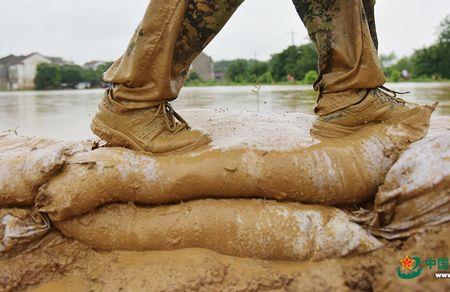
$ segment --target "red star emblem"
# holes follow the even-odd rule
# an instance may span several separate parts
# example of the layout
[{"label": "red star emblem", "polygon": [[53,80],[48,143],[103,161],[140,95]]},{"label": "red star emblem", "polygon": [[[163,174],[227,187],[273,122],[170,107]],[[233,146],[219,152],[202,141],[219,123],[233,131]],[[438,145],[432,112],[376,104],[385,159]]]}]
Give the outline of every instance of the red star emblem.
[{"label": "red star emblem", "polygon": [[400,260],[401,264],[402,264],[402,268],[405,269],[412,270],[412,266],[414,262],[414,260],[410,258],[407,255],[404,259]]}]

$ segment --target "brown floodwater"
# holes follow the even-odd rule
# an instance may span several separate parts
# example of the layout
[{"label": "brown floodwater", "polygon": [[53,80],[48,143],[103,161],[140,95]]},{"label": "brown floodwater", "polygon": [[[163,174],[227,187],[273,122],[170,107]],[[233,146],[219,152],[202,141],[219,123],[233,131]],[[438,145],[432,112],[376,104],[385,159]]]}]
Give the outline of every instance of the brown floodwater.
[{"label": "brown floodwater", "polygon": [[[0,92],[0,131],[9,130],[15,130],[22,135],[43,137],[67,140],[79,140],[93,137],[89,128],[90,121],[102,96],[103,90],[94,90],[35,91],[7,92]],[[316,94],[309,86],[296,85],[290,86],[282,86],[262,86],[259,95],[253,94],[251,86],[190,87],[183,89],[178,99],[173,102],[175,109],[223,109],[245,111],[276,112],[299,112],[312,114],[315,102]],[[440,103],[434,115],[450,115],[450,83],[397,83],[386,85],[390,88],[401,91],[410,91],[411,93],[402,97],[410,102],[429,103],[436,101]]]}]

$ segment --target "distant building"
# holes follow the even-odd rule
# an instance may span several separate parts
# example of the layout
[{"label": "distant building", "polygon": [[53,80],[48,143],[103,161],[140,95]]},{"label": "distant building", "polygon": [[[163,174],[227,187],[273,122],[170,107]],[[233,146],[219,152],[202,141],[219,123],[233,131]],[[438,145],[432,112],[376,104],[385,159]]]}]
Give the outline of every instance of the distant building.
[{"label": "distant building", "polygon": [[214,72],[214,79],[217,81],[226,81],[226,73],[224,72]]},{"label": "distant building", "polygon": [[36,73],[36,68],[38,64],[45,63],[51,63],[51,60],[37,53],[35,53],[25,56],[18,56],[10,55],[4,58],[0,59],[0,89],[7,89],[11,90],[24,89],[34,89],[34,80]]},{"label": "distant building", "polygon": [[195,72],[199,75],[201,79],[206,81],[208,80],[212,80],[215,78],[214,73],[214,63],[211,57],[203,53],[202,53],[192,62],[190,70]]},{"label": "distant building", "polygon": [[96,61],[91,61],[84,64],[83,66],[85,69],[89,69],[96,70],[101,66],[107,64],[107,62],[102,61],[98,61],[94,60]]},{"label": "distant building", "polygon": [[53,63],[61,65],[68,64],[73,64],[73,63],[65,61],[61,58],[49,57],[44,56],[38,53],[34,53],[24,56],[18,56],[10,55],[0,59],[0,90],[17,90],[34,89],[34,80],[36,73],[36,69],[39,64],[46,63]]}]

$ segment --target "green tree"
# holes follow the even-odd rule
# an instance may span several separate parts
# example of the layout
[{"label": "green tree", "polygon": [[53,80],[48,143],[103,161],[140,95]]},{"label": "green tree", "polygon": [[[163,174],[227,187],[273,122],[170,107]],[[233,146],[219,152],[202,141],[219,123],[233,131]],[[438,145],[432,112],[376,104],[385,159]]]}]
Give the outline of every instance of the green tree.
[{"label": "green tree", "polygon": [[91,83],[91,87],[99,87],[103,82],[104,84],[103,75],[111,66],[112,66],[113,62],[106,62],[103,64],[98,66],[96,70],[94,70],[94,75],[91,76],[94,77],[90,80],[87,81]]},{"label": "green tree", "polygon": [[85,81],[84,77],[84,71],[82,67],[77,65],[65,65],[61,66],[61,80],[62,84],[70,88],[75,88],[78,83]]},{"label": "green tree", "polygon": [[392,70],[391,71],[389,77],[388,75],[388,80],[391,82],[399,82],[401,79],[401,72],[399,70],[395,69],[394,69]]},{"label": "green tree", "polygon": [[248,66],[248,70],[250,75],[256,76],[258,78],[265,74],[265,73],[269,71],[269,66],[267,62],[260,61],[256,60],[249,60],[248,62],[247,60]]},{"label": "green tree", "polygon": [[214,63],[214,68],[215,72],[227,73],[228,65],[233,61],[227,60],[222,60]]},{"label": "green tree", "polygon": [[380,54],[379,57],[379,61],[383,69],[385,76],[389,79],[393,69],[393,65],[395,64],[395,61],[397,58],[396,54],[393,52],[389,54]]},{"label": "green tree", "polygon": [[312,43],[299,46],[291,46],[286,49],[280,53],[274,54],[270,61],[270,70],[273,77],[276,81],[285,81],[287,75],[292,75],[298,80],[302,80],[308,72],[313,70],[317,70],[317,54]]},{"label": "green tree", "polygon": [[104,75],[102,74],[107,71],[113,64],[113,62],[109,61],[111,62],[106,62],[103,64],[99,65],[97,69],[96,70],[97,74],[101,75],[100,76]]},{"label": "green tree", "polygon": [[260,82],[260,81],[264,75],[265,79],[271,80],[267,74],[269,70],[269,66],[268,62],[261,61],[253,59],[252,60],[240,59],[228,61],[222,61],[218,62],[220,66],[215,66],[216,72],[224,72],[222,70],[226,70],[226,79],[232,82],[243,83],[249,83]]},{"label": "green tree", "polygon": [[226,75],[227,79],[233,82],[242,83],[248,82],[251,78],[248,61],[244,59],[238,59],[229,63],[227,68]]},{"label": "green tree", "polygon": [[314,83],[317,79],[318,77],[318,73],[314,70],[309,71],[306,75],[305,74],[304,81],[305,83],[310,84]]},{"label": "green tree", "polygon": [[58,65],[42,63],[37,66],[37,70],[36,75],[34,81],[35,85],[35,89],[40,90],[58,89],[61,85],[61,69]]},{"label": "green tree", "polygon": [[416,51],[413,56],[414,72],[414,76],[442,77],[449,78],[450,76],[449,67],[450,65],[447,59],[450,53],[450,51],[444,47],[437,45],[433,45],[433,46],[426,48],[421,49]]},{"label": "green tree", "polygon": [[311,43],[299,46],[291,46],[279,53],[272,56],[271,60],[267,62],[251,59],[253,60],[240,59],[225,61],[220,61],[215,63],[215,68],[216,72],[224,72],[228,81],[239,83],[272,83],[276,81],[285,81],[288,74],[292,75],[298,80],[302,80],[308,72],[316,70],[317,66],[317,55],[313,46]]},{"label": "green tree", "polygon": [[197,72],[193,71],[189,74],[187,81],[189,82],[196,81],[202,81],[201,77],[200,76]]},{"label": "green tree", "polygon": [[294,75],[294,65],[297,61],[299,56],[298,51],[296,46],[291,46],[279,53],[273,55],[270,61],[271,69],[271,73],[275,81],[285,81],[287,75]]},{"label": "green tree", "polygon": [[304,79],[305,75],[310,71],[316,71],[317,73],[318,61],[317,54],[315,49],[312,43],[307,44],[299,46],[300,57],[299,58],[296,62],[296,68],[294,74],[295,77],[299,80]]},{"label": "green tree", "polygon": [[397,63],[392,66],[392,68],[401,72],[402,70],[406,70],[411,74],[412,74],[414,69],[414,65],[411,57],[403,57],[398,60]]},{"label": "green tree", "polygon": [[442,44],[446,44],[449,45],[450,43],[450,15],[447,15],[445,19],[440,23],[440,31],[438,39],[438,43]]},{"label": "green tree", "polygon": [[435,43],[430,46],[417,50],[410,56],[401,58],[396,63],[392,63],[396,56],[392,53],[388,55],[380,55],[380,61],[383,65],[385,74],[390,81],[399,81],[401,78],[401,74],[402,70],[407,70],[410,75],[414,78],[431,78],[450,78],[450,16],[447,16],[441,23],[439,29],[439,35]]},{"label": "green tree", "polygon": [[271,71],[266,71],[266,72],[259,76],[257,82],[257,83],[262,84],[269,84],[274,83],[274,80],[270,72]]},{"label": "green tree", "polygon": [[96,70],[90,69],[84,69],[82,73],[82,78],[84,82],[89,82],[91,87],[98,87],[102,81],[101,77],[102,76],[98,74]]},{"label": "green tree", "polygon": [[439,35],[436,43],[428,47],[418,50],[413,54],[412,59],[414,70],[414,74],[417,76],[423,76],[445,78],[450,78],[450,16],[448,16],[441,22]]}]

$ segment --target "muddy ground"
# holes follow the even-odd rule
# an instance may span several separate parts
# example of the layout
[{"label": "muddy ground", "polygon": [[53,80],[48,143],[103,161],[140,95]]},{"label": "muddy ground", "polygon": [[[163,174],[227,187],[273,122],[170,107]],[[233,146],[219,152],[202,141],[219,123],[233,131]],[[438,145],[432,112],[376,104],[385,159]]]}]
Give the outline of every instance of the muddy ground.
[{"label": "muddy ground", "polygon": [[450,280],[434,279],[435,266],[431,271],[427,267],[420,277],[409,280],[397,278],[396,269],[400,264],[399,260],[408,255],[421,257],[423,261],[428,258],[450,257],[450,223],[429,229],[424,233],[413,236],[406,240],[387,241],[385,247],[368,255],[328,260],[317,262],[274,262],[225,256],[203,249],[189,249],[167,252],[161,251],[139,252],[108,252],[96,251],[73,240],[67,238],[55,231],[21,251],[0,261],[0,286],[2,290],[61,291],[212,291],[259,291],[263,290],[276,291],[450,291]]}]

